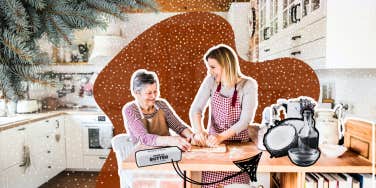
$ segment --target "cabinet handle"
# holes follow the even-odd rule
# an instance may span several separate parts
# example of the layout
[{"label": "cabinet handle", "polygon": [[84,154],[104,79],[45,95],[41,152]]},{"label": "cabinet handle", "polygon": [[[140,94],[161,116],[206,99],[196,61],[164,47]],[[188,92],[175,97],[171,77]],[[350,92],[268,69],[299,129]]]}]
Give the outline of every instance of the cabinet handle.
[{"label": "cabinet handle", "polygon": [[264,49],[264,52],[269,52],[270,51],[269,47],[268,49]]},{"label": "cabinet handle", "polygon": [[53,167],[49,166],[48,166],[49,169]]},{"label": "cabinet handle", "polygon": [[249,38],[252,38],[254,36],[256,28],[256,10],[253,6],[251,9],[252,13],[252,20],[251,24],[252,28],[251,37]]},{"label": "cabinet handle", "polygon": [[301,51],[296,51],[289,53],[294,56],[297,55],[301,54]]},{"label": "cabinet handle", "polygon": [[49,151],[48,149],[47,153],[51,153],[50,149]]},{"label": "cabinet handle", "polygon": [[56,126],[57,130],[60,126],[60,124],[59,120],[56,120],[56,124],[57,122]]},{"label": "cabinet handle", "polygon": [[296,23],[295,19],[294,21],[295,17],[294,14],[296,11],[295,12],[296,8],[295,10],[296,6],[297,5],[293,5],[290,10],[290,19],[292,23]]},{"label": "cabinet handle", "polygon": [[290,39],[294,40],[302,38],[301,35],[297,35],[295,36],[294,36]]},{"label": "cabinet handle", "polygon": [[50,120],[45,120],[46,123],[50,122],[48,121]]},{"label": "cabinet handle", "polygon": [[46,138],[49,138],[49,136],[46,136]]},{"label": "cabinet handle", "polygon": [[105,157],[97,157],[100,159],[108,159]]},{"label": "cabinet handle", "polygon": [[263,32],[264,30],[263,36],[264,40],[267,40],[271,37],[267,35],[269,34],[268,33],[271,28],[269,27],[268,27],[264,28]]},{"label": "cabinet handle", "polygon": [[298,5],[295,5],[294,13],[295,23],[300,21],[300,18],[297,18],[297,7],[301,6],[300,5],[300,3],[296,4]]},{"label": "cabinet handle", "polygon": [[22,131],[26,129],[24,126],[23,128],[19,128],[18,131]]}]

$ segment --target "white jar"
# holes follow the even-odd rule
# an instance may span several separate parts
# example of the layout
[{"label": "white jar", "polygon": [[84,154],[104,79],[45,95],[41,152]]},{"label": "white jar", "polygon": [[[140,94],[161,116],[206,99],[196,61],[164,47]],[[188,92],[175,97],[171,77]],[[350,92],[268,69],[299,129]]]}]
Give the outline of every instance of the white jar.
[{"label": "white jar", "polygon": [[16,102],[12,101],[8,101],[7,104],[7,106],[8,114],[6,115],[10,116],[14,116],[16,113],[16,106],[17,106]]},{"label": "white jar", "polygon": [[0,117],[6,117],[7,115],[7,105],[5,100],[4,99],[0,99]]},{"label": "white jar", "polygon": [[340,129],[338,121],[338,119],[334,118],[335,113],[333,110],[327,109],[321,109],[317,111],[316,112],[316,117],[315,122],[316,122],[315,126],[316,128],[319,132],[319,144],[333,144],[337,145],[339,140],[339,139],[344,135],[340,134]]}]

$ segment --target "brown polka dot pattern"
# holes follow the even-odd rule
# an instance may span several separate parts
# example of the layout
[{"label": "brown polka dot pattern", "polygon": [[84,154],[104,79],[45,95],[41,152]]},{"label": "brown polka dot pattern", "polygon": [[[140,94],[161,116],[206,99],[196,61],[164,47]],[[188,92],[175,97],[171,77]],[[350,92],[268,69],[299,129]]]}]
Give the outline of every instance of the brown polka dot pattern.
[{"label": "brown polka dot pattern", "polygon": [[[205,52],[212,46],[223,43],[235,48],[234,35],[231,27],[227,21],[221,17],[207,12],[190,12],[169,18],[155,25],[137,37],[118,54],[100,73],[94,85],[94,95],[97,103],[111,120],[115,128],[115,134],[125,132],[121,111],[122,106],[133,99],[130,92],[130,78],[134,71],[142,68],[156,72],[159,78],[161,97],[167,99],[178,114],[185,122],[189,123],[188,113],[190,106],[207,71],[202,58]],[[292,98],[300,96],[309,96],[317,100],[319,96],[319,81],[313,70],[302,61],[291,58],[283,58],[262,62],[248,62],[239,58],[243,74],[253,77],[259,84],[259,105],[256,113],[255,122],[260,122],[263,108],[276,102],[277,98]],[[98,178],[97,187],[118,187],[117,166],[115,156],[111,153],[104,166]]]}]

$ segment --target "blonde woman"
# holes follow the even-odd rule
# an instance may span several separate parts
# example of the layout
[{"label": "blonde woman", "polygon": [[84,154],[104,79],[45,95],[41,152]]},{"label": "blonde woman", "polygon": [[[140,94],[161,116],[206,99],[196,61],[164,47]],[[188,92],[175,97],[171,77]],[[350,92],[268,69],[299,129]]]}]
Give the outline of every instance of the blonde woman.
[{"label": "blonde woman", "polygon": [[[257,97],[257,82],[252,78],[244,76],[240,70],[237,56],[233,49],[226,45],[222,44],[213,47],[208,50],[204,57],[205,62],[208,70],[208,75],[204,80],[191,106],[189,114],[192,127],[196,133],[193,140],[195,145],[214,147],[225,141],[248,141],[249,137],[247,127],[253,121],[258,104]],[[219,180],[234,173],[235,172],[210,172],[206,171],[202,173],[202,182],[211,182]],[[204,186],[205,187],[217,187],[221,184],[223,185],[232,184],[249,184],[250,180],[248,175],[244,173],[243,174],[222,182],[219,184]],[[208,131],[204,129],[203,122],[203,113],[208,104],[210,108],[209,115],[210,115],[209,122]]]}]

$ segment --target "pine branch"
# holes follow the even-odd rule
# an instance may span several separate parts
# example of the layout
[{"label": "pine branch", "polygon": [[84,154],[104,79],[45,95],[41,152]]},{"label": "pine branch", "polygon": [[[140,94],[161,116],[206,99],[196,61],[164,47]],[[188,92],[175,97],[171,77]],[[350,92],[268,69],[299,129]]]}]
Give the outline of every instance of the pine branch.
[{"label": "pine branch", "polygon": [[8,30],[15,32],[19,34],[24,34],[26,37],[29,33],[30,35],[29,29],[28,16],[26,13],[25,7],[23,5],[19,0],[0,0],[2,1],[0,5],[0,7],[5,14],[5,22],[6,20],[8,26]]},{"label": "pine branch", "polygon": [[39,74],[41,65],[51,61],[44,58],[36,41],[46,34],[49,40],[55,45],[65,42],[70,44],[73,38],[72,34],[75,29],[89,29],[97,27],[106,27],[106,21],[104,16],[112,18],[115,17],[124,20],[126,16],[123,11],[127,8],[136,8],[143,9],[150,8],[156,10],[156,6],[153,0],[0,0],[0,88],[6,98],[13,100],[21,99],[25,94],[24,81],[47,85],[51,85],[55,84],[51,80],[45,79]]},{"label": "pine branch", "polygon": [[36,55],[34,51],[27,46],[25,41],[23,41],[23,38],[12,33],[7,30],[3,30],[2,36],[0,36],[0,42],[4,45],[5,49],[3,51],[4,55],[13,58],[18,58],[18,57],[23,60],[29,62],[31,62],[34,56]]},{"label": "pine branch", "polygon": [[77,28],[90,28],[99,25],[103,25],[104,23],[98,20],[94,15],[95,15],[92,11],[88,10],[80,10],[82,11],[77,10],[77,8],[72,9],[71,7],[67,8],[58,10],[49,10],[48,13],[61,16],[64,21],[71,26]]},{"label": "pine branch", "polygon": [[11,80],[11,76],[8,70],[8,66],[0,64],[0,85],[3,91],[3,94],[9,99],[13,101],[17,101],[19,98],[19,97],[16,93],[14,88],[12,84],[13,84]]},{"label": "pine branch", "polygon": [[45,1],[46,0],[24,0],[25,2],[35,8],[35,9],[40,10],[44,9],[47,5]]},{"label": "pine branch", "polygon": [[[72,39],[71,41],[72,36],[71,35],[72,29],[69,28],[59,16],[49,16],[51,17],[47,17],[47,24],[46,22],[47,34],[49,35],[49,39],[50,39],[52,43],[56,45],[60,43],[60,38],[63,38],[65,42],[69,44],[70,46]],[[69,32],[70,30],[70,34]]]},{"label": "pine branch", "polygon": [[140,9],[148,9],[148,8],[156,12],[158,11],[158,6],[154,1],[146,0],[135,0],[137,8]]},{"label": "pine branch", "polygon": [[42,19],[41,15],[39,15],[35,9],[28,9],[29,18],[30,28],[31,28],[30,31],[34,34],[30,37],[33,38],[40,38],[43,31]]},{"label": "pine branch", "polygon": [[106,13],[104,14],[110,15],[114,17],[121,18],[119,19],[124,20],[125,16],[115,4],[110,3],[105,0],[87,0],[88,7],[89,7],[101,13]]}]

